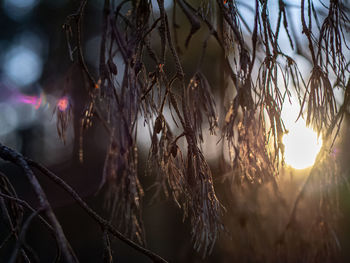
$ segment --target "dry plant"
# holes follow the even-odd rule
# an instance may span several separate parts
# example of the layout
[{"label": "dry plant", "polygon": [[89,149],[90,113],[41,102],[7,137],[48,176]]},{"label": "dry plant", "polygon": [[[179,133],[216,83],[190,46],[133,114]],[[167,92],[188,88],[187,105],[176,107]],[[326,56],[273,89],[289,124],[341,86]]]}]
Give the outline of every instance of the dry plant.
[{"label": "dry plant", "polygon": [[[300,116],[306,115],[306,122],[322,136],[325,143],[316,163],[292,206],[292,211],[273,244],[280,247],[281,259],[288,254],[288,243],[293,244],[292,232],[297,218],[297,208],[306,187],[312,181],[322,184],[332,184],[338,180],[336,167],[328,151],[338,133],[344,116],[348,110],[350,86],[349,69],[349,58],[344,55],[348,51],[347,40],[349,36],[349,1],[333,0],[323,4],[322,11],[316,8],[312,0],[301,0],[299,4],[278,0],[277,21],[273,25],[269,13],[268,0],[256,0],[252,15],[254,21],[252,25],[241,15],[240,8],[246,8],[245,3],[231,0],[200,0],[196,1],[174,0],[172,12],[166,11],[163,0],[155,2],[144,0],[104,1],[98,74],[92,74],[84,58],[82,32],[84,17],[87,0],[81,0],[76,12],[68,16],[64,26],[71,59],[80,66],[84,76],[86,91],[89,99],[81,116],[71,116],[73,111],[57,111],[59,136],[64,140],[66,130],[72,117],[80,120],[80,160],[83,162],[82,133],[96,122],[101,122],[110,136],[100,187],[106,190],[106,203],[115,227],[95,213],[66,183],[39,164],[0,144],[0,157],[21,167],[28,178],[40,201],[40,208],[34,208],[19,198],[5,175],[1,173],[0,204],[10,230],[7,240],[13,237],[17,240],[11,262],[20,257],[29,263],[33,256],[24,239],[26,230],[36,216],[56,238],[57,248],[68,262],[78,262],[63,232],[32,169],[36,168],[68,192],[102,228],[106,246],[109,250],[109,235],[115,236],[156,262],[166,261],[142,247],[145,243],[141,209],[144,192],[137,170],[138,158],[136,139],[138,135],[137,122],[142,117],[149,128],[151,144],[148,157],[148,174],[154,178],[155,198],[162,196],[171,197],[183,213],[184,220],[189,219],[194,248],[204,256],[210,254],[220,233],[230,231],[230,226],[225,228],[223,219],[238,207],[239,199],[244,200],[260,189],[272,185],[273,196],[286,209],[278,184],[278,176],[284,154],[283,135],[287,132],[280,114],[284,103],[295,93],[301,105]],[[236,204],[224,209],[215,192],[211,170],[202,152],[203,129],[208,126],[211,133],[221,137],[220,146],[227,144],[231,161],[225,179],[232,182],[227,199],[235,200]],[[337,240],[334,228],[336,224],[336,205],[332,195],[320,190],[318,197],[318,222],[313,229],[327,244],[320,245],[304,255],[308,262],[331,261],[336,253]],[[221,50],[223,90],[231,89],[234,95],[223,116],[217,116],[217,107],[208,78],[202,70],[208,44],[212,38]],[[301,73],[295,60],[278,44],[282,30],[288,37],[290,46],[295,53],[305,57],[313,65],[310,76]],[[192,75],[184,71],[182,60],[186,54],[183,49],[195,44],[202,47],[202,53],[195,71]],[[299,8],[302,28],[293,28],[289,12],[293,8]],[[345,95],[343,105],[337,105],[334,95],[334,88],[342,89]],[[179,31],[189,23],[190,30],[183,44],[180,40]],[[202,29],[208,35],[199,45],[192,40]],[[303,48],[297,32],[302,33],[308,44]],[[239,218],[237,225],[245,226],[246,216]],[[32,214],[24,219],[23,209],[28,209]],[[115,63],[117,57],[123,60],[122,66]],[[171,117],[166,117],[165,108],[170,109]],[[178,20],[179,12],[183,12],[183,21]],[[185,142],[183,148],[179,143],[180,138]],[[317,172],[324,176],[315,178]],[[122,74],[122,82],[116,79]],[[335,76],[337,81],[330,81]]]}]

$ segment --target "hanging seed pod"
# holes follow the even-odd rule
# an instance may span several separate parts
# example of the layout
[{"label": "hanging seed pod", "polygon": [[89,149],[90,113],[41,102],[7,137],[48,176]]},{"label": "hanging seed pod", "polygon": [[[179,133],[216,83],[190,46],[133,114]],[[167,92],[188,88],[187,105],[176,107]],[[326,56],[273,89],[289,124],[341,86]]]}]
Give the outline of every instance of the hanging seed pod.
[{"label": "hanging seed pod", "polygon": [[163,120],[162,116],[158,116],[155,122],[154,129],[154,133],[155,131],[158,135],[162,129],[163,124]]},{"label": "hanging seed pod", "polygon": [[172,145],[170,151],[173,157],[175,158],[177,155],[178,149],[178,145],[177,147],[176,143],[172,143]]},{"label": "hanging seed pod", "polygon": [[109,69],[112,74],[116,75],[118,74],[118,70],[116,65],[111,58],[109,58],[107,64],[108,62],[108,65]]}]

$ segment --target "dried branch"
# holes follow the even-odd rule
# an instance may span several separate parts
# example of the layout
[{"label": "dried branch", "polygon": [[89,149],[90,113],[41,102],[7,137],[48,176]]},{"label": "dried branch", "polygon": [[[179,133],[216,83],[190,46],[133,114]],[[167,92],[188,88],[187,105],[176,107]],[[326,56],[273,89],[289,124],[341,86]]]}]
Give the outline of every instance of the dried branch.
[{"label": "dried branch", "polygon": [[0,143],[0,157],[4,160],[9,161],[19,166],[23,171],[25,175],[29,181],[39,200],[40,205],[46,215],[54,230],[64,257],[67,262],[77,262],[74,255],[69,248],[70,246],[63,232],[62,228],[55,215],[52,209],[50,204],[47,199],[46,195],[36,177],[23,156],[15,151],[5,146]]},{"label": "dried branch", "polygon": [[[346,91],[347,61],[341,50],[347,47],[345,32],[349,24],[346,6],[338,1],[331,1],[327,7],[328,13],[315,8],[311,0],[301,0],[300,6],[278,0],[277,21],[270,19],[267,0],[255,0],[255,8],[241,1],[201,0],[197,6],[185,0],[175,0],[171,28],[169,12],[165,9],[164,0],[157,0],[159,12],[152,17],[152,8],[149,1],[123,1],[116,6],[109,0],[104,1],[102,24],[98,83],[90,74],[83,57],[81,35],[82,19],[87,0],[82,0],[76,13],[68,17],[65,26],[70,56],[75,52],[70,46],[72,33],[70,21],[76,21],[77,46],[79,63],[90,84],[87,93],[90,97],[82,123],[81,138],[83,131],[90,126],[93,113],[97,113],[101,122],[109,132],[110,142],[108,146],[100,188],[106,185],[107,193],[107,205],[112,217],[118,222],[118,229],[124,229],[124,235],[144,244],[144,234],[141,215],[143,191],[137,170],[137,122],[141,116],[149,128],[151,140],[148,162],[148,166],[155,176],[156,197],[162,193],[167,197],[171,197],[191,221],[194,246],[205,255],[209,253],[223,227],[221,221],[221,205],[216,196],[210,169],[201,151],[204,123],[209,123],[209,130],[213,133],[220,128],[230,152],[231,179],[241,185],[271,182],[278,195],[277,178],[284,155],[283,135],[287,132],[280,114],[285,101],[290,100],[294,92],[301,105],[300,117],[306,112],[306,122],[320,133],[332,133],[337,125],[337,135],[348,103],[347,99],[339,109],[336,103],[333,90],[337,86]],[[210,79],[201,72],[210,36],[214,37],[219,48],[223,52],[224,78],[228,75],[231,81],[222,78],[223,90],[231,89],[233,97],[220,127],[216,110],[215,99],[209,87]],[[179,8],[184,14],[185,19],[191,26],[185,42],[187,48],[192,37],[201,32],[202,24],[206,24],[207,36],[202,43],[203,50],[195,74],[188,76],[184,69],[177,35],[184,22],[177,20],[176,13]],[[298,65],[279,42],[284,29],[292,49],[311,60],[313,68],[310,77],[300,71]],[[300,9],[301,31],[306,37],[308,48],[301,49],[302,44],[288,14],[289,8]],[[173,121],[179,129],[177,138],[164,111],[168,101]],[[241,6],[250,10],[255,17],[251,24],[240,11]],[[183,136],[187,144],[187,157],[176,141]],[[114,60],[119,57],[123,60],[124,71],[120,72]],[[104,228],[104,221],[85,208]],[[332,85],[330,72],[338,76],[336,83]],[[108,234],[105,238],[106,253],[109,253]],[[63,134],[66,126],[61,124],[59,131]],[[118,74],[123,74],[121,83]],[[252,38],[248,42],[246,33]],[[242,26],[249,32],[243,33]],[[127,13],[122,7],[128,6]],[[217,8],[216,17],[212,12]],[[214,19],[222,21],[215,24]]]},{"label": "dried branch", "polygon": [[164,262],[168,262],[162,258],[158,255],[151,251],[146,249],[129,239],[123,235],[113,226],[106,220],[101,217],[91,208],[90,208],[74,190],[60,178],[46,168],[40,164],[30,159],[26,158],[27,163],[31,166],[39,170],[42,174],[46,176],[55,183],[63,189],[76,201],[78,205],[86,211],[88,215],[98,223],[101,227],[101,229],[106,230],[111,234],[120,240],[149,258],[154,262],[161,262],[166,263]]}]

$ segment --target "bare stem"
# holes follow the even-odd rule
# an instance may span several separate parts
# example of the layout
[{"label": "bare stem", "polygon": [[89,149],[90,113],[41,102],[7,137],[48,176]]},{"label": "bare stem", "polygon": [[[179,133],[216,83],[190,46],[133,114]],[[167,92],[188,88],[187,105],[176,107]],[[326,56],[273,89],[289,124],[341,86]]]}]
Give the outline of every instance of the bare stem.
[{"label": "bare stem", "polygon": [[149,258],[154,262],[160,262],[164,263],[168,261],[151,251],[139,245],[123,235],[112,225],[106,220],[100,216],[91,208],[85,203],[75,190],[71,187],[64,181],[52,172],[42,165],[30,159],[26,158],[26,160],[30,166],[37,168],[41,172],[50,179],[62,188],[76,201],[78,205],[86,211],[88,215],[96,221],[100,225],[102,229],[105,229],[114,236],[131,247],[140,252]]},{"label": "bare stem", "polygon": [[56,217],[52,209],[50,204],[47,199],[46,195],[36,177],[23,156],[23,155],[7,147],[0,143],[0,157],[4,160],[9,161],[19,166],[24,172],[37,196],[39,200],[40,206],[42,208],[46,215],[53,228],[60,247],[63,253],[64,259],[65,257],[66,262],[78,262],[74,258],[73,253],[69,251],[70,246],[65,236],[61,226]]}]

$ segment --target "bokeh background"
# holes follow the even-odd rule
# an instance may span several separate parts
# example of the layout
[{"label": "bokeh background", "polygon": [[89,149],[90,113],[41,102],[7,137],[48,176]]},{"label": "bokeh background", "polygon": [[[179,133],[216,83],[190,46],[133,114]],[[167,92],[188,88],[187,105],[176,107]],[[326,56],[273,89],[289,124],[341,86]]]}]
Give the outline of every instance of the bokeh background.
[{"label": "bokeh background", "polygon": [[[67,16],[76,11],[79,1],[69,0],[2,0],[0,8],[0,142],[5,144],[44,164],[76,189],[93,208],[107,218],[109,214],[104,208],[104,192],[96,193],[101,179],[107,144],[107,135],[98,122],[84,134],[84,149],[85,161],[81,164],[77,157],[77,141],[74,137],[74,124],[70,125],[65,145],[57,134],[55,109],[57,102],[66,90],[67,75],[77,76],[71,83],[84,92],[78,69],[70,59],[63,25]],[[203,148],[213,171],[218,196],[229,209],[232,205],[231,199],[235,199],[234,210],[224,217],[232,233],[222,236],[211,256],[203,260],[199,254],[192,250],[190,228],[187,222],[182,222],[182,215],[173,202],[165,200],[150,204],[151,195],[146,191],[152,182],[152,178],[143,176],[145,169],[149,143],[148,129],[140,130],[139,151],[139,164],[140,178],[146,192],[143,213],[148,247],[173,262],[265,262],[275,253],[272,238],[287,219],[289,214],[278,209],[273,197],[261,190],[256,190],[256,194],[242,203],[238,194],[234,197],[224,189],[224,175],[218,159],[218,152],[215,148],[217,138],[207,138]],[[82,262],[101,262],[103,251],[102,235],[98,226],[60,189],[44,178],[39,177],[71,243]],[[84,20],[83,39],[84,54],[89,67],[94,75],[98,71],[99,51],[102,16],[103,0],[92,0],[88,2]],[[340,246],[339,252],[342,261],[348,262],[350,250],[350,196],[345,186],[334,190],[340,192],[340,210],[342,215],[338,231]],[[220,63],[221,50],[210,41],[202,70],[207,76],[219,103],[225,103],[225,95],[220,87],[221,68]],[[41,262],[49,262],[55,253],[52,239],[36,221],[31,227],[27,235],[27,240],[36,252]],[[35,205],[36,200],[25,178],[17,168],[7,163],[0,162],[0,170],[5,173],[16,188],[20,197]],[[201,50],[199,43],[206,37],[206,32],[201,30],[192,40],[187,50],[182,47],[185,55],[183,61],[184,67],[189,76],[194,72]],[[282,173],[281,186],[288,200],[293,200],[307,171],[299,171],[287,170]],[[126,246],[117,240],[113,240],[113,245],[116,262],[147,262],[146,258]],[[348,123],[346,119],[341,139],[337,144],[337,150],[342,162],[341,170],[348,174],[349,167],[349,139]],[[250,22],[249,16],[253,17],[251,10],[254,1],[241,2],[243,15]],[[11,243],[0,250],[0,262],[7,262],[11,249]],[[303,71],[307,71],[310,67],[309,62],[301,56],[293,54]],[[258,199],[264,208],[261,212],[261,218],[250,218]],[[296,28],[300,28],[298,10],[291,9],[290,15]],[[179,32],[179,41],[183,44],[189,30],[189,25],[185,25]],[[300,253],[304,249],[309,249],[299,244],[290,253]],[[0,224],[0,241],[6,236],[5,228]],[[339,104],[342,100],[342,93],[336,90]],[[116,57],[116,64],[120,70],[124,67]],[[167,8],[172,9],[171,1],[165,1]],[[281,41],[287,41],[286,35],[281,34]],[[273,10],[275,2],[269,7]],[[139,128],[143,129],[142,120]],[[179,20],[183,18],[180,11]],[[243,27],[243,32],[249,35]],[[73,96],[69,99],[77,99]]]}]

